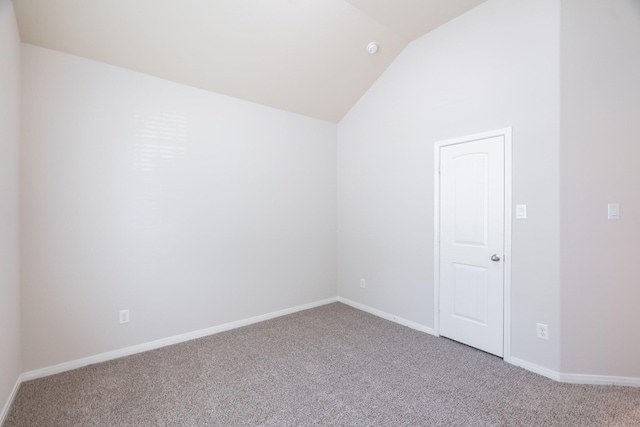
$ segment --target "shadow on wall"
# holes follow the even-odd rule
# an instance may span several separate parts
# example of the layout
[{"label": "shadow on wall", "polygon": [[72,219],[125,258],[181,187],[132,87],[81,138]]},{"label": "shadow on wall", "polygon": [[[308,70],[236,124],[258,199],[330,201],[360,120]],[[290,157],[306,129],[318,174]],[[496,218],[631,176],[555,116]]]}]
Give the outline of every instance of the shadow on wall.
[{"label": "shadow on wall", "polygon": [[640,21],[640,0],[628,0],[629,4],[630,4],[630,8],[633,12],[633,16],[639,21]]}]

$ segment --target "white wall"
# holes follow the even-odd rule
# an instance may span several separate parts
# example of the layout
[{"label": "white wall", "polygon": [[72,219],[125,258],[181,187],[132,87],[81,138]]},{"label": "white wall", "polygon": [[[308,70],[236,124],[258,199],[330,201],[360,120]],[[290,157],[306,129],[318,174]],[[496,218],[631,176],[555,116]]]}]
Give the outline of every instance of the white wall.
[{"label": "white wall", "polygon": [[17,381],[21,370],[20,351],[20,300],[19,277],[19,209],[18,178],[20,123],[20,43],[18,30],[11,0],[0,0],[0,422],[3,409]]},{"label": "white wall", "polygon": [[[336,125],[180,85],[111,66],[28,45],[23,45],[23,161],[22,166],[23,228],[23,346],[26,371],[325,299],[336,296]],[[131,324],[118,325],[118,310],[131,309]]]},{"label": "white wall", "polygon": [[[527,203],[529,218],[525,221],[514,221],[512,242],[512,356],[557,371],[560,359],[559,288],[559,67],[560,0],[490,0],[411,44],[338,125],[338,287],[341,296],[429,327],[434,325],[433,298],[433,249],[434,243],[433,146],[436,141],[513,126],[513,203]],[[535,322],[549,323],[550,341],[535,338]],[[367,279],[367,289],[358,288],[360,277]]]},{"label": "white wall", "polygon": [[[568,373],[583,373],[640,378],[640,309],[640,278],[638,241],[640,237],[640,3],[636,0],[562,0],[561,68],[562,96],[561,192],[562,200],[561,234],[562,286],[562,371]],[[607,203],[617,203],[621,205],[621,220],[607,221]]]}]

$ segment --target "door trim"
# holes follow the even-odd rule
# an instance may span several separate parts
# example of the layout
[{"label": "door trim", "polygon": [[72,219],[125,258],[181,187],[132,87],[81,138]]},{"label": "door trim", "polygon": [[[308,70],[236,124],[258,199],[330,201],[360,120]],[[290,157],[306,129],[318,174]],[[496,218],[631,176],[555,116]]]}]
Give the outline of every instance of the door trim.
[{"label": "door trim", "polygon": [[508,362],[511,360],[511,237],[512,215],[512,127],[477,134],[435,142],[434,147],[434,334],[440,337],[440,225],[440,147],[471,142],[496,137],[503,137],[505,162],[504,185],[504,259],[504,286],[503,295],[504,301],[503,334],[503,359]]}]

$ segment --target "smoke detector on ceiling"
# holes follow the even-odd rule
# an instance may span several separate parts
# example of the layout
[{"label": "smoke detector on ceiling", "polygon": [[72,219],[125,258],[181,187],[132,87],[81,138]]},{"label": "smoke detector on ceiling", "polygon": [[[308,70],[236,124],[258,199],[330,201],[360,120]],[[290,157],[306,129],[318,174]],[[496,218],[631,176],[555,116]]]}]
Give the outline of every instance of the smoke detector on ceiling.
[{"label": "smoke detector on ceiling", "polygon": [[370,54],[374,54],[378,52],[379,48],[379,47],[378,43],[374,41],[374,42],[369,43],[366,48],[367,52]]}]

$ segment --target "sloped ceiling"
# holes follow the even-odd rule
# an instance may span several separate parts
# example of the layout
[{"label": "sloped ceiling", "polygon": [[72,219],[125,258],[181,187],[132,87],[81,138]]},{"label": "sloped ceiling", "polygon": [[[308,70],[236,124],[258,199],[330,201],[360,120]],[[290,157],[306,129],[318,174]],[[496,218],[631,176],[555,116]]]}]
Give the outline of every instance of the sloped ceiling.
[{"label": "sloped ceiling", "polygon": [[[409,42],[485,1],[478,0],[13,0],[22,41],[28,43],[111,64],[188,85],[328,121],[338,122],[382,73]],[[379,42],[380,51],[370,56],[365,49],[370,41]]]}]

